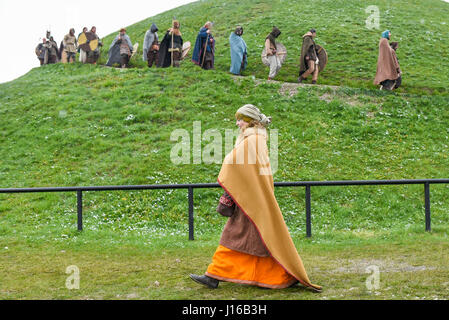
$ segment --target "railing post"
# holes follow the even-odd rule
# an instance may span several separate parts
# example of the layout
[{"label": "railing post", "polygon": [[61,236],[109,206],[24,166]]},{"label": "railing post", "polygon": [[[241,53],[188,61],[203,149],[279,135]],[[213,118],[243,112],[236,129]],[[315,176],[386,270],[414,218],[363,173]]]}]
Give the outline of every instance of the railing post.
[{"label": "railing post", "polygon": [[431,183],[427,182],[424,184],[425,194],[425,230],[430,232],[431,230],[431,220],[430,201],[430,184]]},{"label": "railing post", "polygon": [[193,193],[193,187],[188,187],[188,192],[189,212],[189,240],[193,241],[194,239],[194,212]]},{"label": "railing post", "polygon": [[306,211],[306,236],[310,238],[312,234],[311,231],[311,187],[310,185],[306,185],[305,199]]},{"label": "railing post", "polygon": [[82,231],[83,227],[82,214],[82,192],[81,190],[77,190],[77,219],[78,231]]}]

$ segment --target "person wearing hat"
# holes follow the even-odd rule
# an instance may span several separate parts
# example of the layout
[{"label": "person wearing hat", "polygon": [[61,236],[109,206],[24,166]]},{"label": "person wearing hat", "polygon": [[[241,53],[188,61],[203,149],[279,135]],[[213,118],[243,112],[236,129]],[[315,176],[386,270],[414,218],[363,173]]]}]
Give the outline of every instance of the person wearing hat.
[{"label": "person wearing hat", "polygon": [[389,41],[391,37],[391,34],[390,30],[386,30],[381,34],[381,38],[379,42],[379,50],[377,66],[376,75],[373,83],[376,85],[381,85],[380,88],[382,90],[393,90],[395,86],[397,79],[401,76],[401,72],[397,58],[394,49],[390,46]]},{"label": "person wearing hat", "polygon": [[118,37],[119,37],[117,42],[118,42],[120,46],[121,65],[122,69],[128,67],[129,61],[131,56],[133,52],[133,46],[130,38],[126,33],[126,29],[122,28]]},{"label": "person wearing hat", "polygon": [[267,147],[267,127],[271,122],[271,117],[265,116],[255,105],[247,104],[238,109],[236,115],[236,125],[241,129],[234,148],[225,158],[217,180],[224,190],[224,194],[220,198],[217,210],[220,214],[229,218],[224,228],[218,248],[212,258],[212,262],[203,275],[190,274],[191,279],[209,288],[217,288],[220,281],[252,285],[266,288],[279,289],[290,287],[299,282],[305,286],[320,292],[321,287],[310,282],[300,257],[291,238],[274,194],[274,187]]},{"label": "person wearing hat", "polygon": [[303,35],[303,41],[301,50],[300,63],[300,67],[298,81],[300,83],[304,80],[312,73],[312,84],[316,84],[318,77],[319,70],[318,63],[318,57],[316,51],[316,46],[314,40],[316,36],[316,30],[312,28],[307,33]]},{"label": "person wearing hat", "polygon": [[126,33],[126,29],[122,28],[119,33],[113,41],[110,46],[108,53],[108,60],[106,64],[107,66],[111,66],[114,64],[120,64],[121,68],[126,68],[128,65],[130,57],[133,51],[133,46],[130,37]]},{"label": "person wearing hat", "polygon": [[269,66],[270,68],[268,80],[272,80],[276,76],[279,71],[281,67],[281,62],[276,53],[277,51],[276,40],[282,32],[274,25],[272,30],[265,40],[265,46],[266,56],[262,59],[265,65]]}]

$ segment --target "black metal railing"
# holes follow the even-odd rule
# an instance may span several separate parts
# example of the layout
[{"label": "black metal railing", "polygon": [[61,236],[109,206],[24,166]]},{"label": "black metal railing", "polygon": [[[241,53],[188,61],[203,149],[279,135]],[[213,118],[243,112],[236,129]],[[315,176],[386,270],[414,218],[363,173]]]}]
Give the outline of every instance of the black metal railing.
[{"label": "black metal railing", "polygon": [[[115,186],[97,186],[75,187],[53,187],[31,188],[12,188],[0,189],[0,193],[35,193],[58,192],[76,192],[77,196],[77,226],[79,231],[83,230],[83,207],[82,202],[83,192],[102,191],[137,190],[185,189],[188,189],[188,210],[189,240],[194,240],[194,189],[209,188],[222,188],[218,183],[201,183],[199,184],[178,184],[156,185],[137,185]],[[328,186],[351,186],[374,185],[417,185],[421,184],[424,186],[425,212],[425,231],[431,231],[431,215],[430,184],[449,184],[449,179],[418,179],[416,180],[377,180],[341,181],[310,181],[288,182],[278,182],[274,183],[274,187],[305,187],[306,228],[306,236],[311,238],[312,234],[311,207],[311,187]]]}]

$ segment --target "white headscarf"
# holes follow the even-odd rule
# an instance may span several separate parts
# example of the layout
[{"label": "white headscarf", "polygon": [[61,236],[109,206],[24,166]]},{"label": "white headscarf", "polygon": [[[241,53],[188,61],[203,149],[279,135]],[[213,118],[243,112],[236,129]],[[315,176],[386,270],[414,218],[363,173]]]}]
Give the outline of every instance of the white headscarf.
[{"label": "white headscarf", "polygon": [[259,122],[265,127],[266,127],[272,122],[272,118],[271,117],[267,117],[265,114],[261,113],[259,109],[255,106],[251,104],[247,104],[238,109],[237,113],[239,113],[250,118],[255,120]]}]

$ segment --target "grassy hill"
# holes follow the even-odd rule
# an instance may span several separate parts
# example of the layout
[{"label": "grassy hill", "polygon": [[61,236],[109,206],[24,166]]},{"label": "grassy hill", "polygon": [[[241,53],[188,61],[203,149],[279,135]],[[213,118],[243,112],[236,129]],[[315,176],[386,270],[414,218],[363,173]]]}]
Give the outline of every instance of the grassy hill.
[{"label": "grassy hill", "polygon": [[[300,50],[302,42],[302,36],[312,27],[317,30],[316,42],[326,48],[329,56],[329,62],[325,70],[320,76],[319,83],[324,84],[369,88],[375,88],[372,82],[375,77],[380,33],[388,28],[392,33],[392,41],[399,41],[398,57],[403,73],[403,86],[398,92],[411,92],[420,94],[424,92],[447,94],[449,62],[449,26],[447,20],[449,13],[449,4],[439,0],[412,1],[408,0],[392,1],[372,1],[368,3],[361,1],[331,1],[321,0],[309,2],[301,1],[277,0],[271,1],[257,0],[233,1],[200,1],[177,8],[147,19],[128,27],[127,31],[133,42],[139,42],[142,46],[145,33],[154,21],[158,25],[161,38],[170,26],[173,16],[180,20],[184,40],[194,43],[199,28],[208,20],[215,22],[214,33],[216,40],[216,70],[228,71],[230,65],[229,36],[238,24],[244,27],[243,37],[248,46],[249,56],[249,64],[245,75],[253,75],[258,78],[266,79],[269,71],[261,62],[260,56],[265,38],[275,24],[283,32],[278,39],[288,49],[288,56],[277,78],[282,81],[295,82],[298,76]],[[365,24],[371,13],[364,12],[368,6],[377,6],[379,10],[379,29],[368,29]],[[106,52],[116,33],[104,38],[105,49],[103,53],[103,62],[107,60]],[[143,68],[144,64],[139,58],[134,64]]]},{"label": "grassy hill", "polygon": [[[395,40],[400,42],[399,57],[404,73],[404,86],[397,92],[378,91],[372,84],[377,56],[377,46],[380,30],[368,30],[363,27],[366,16],[363,5],[356,1],[314,1],[307,10],[297,1],[203,1],[184,6],[138,23],[127,28],[132,40],[141,43],[147,27],[155,20],[161,30],[168,28],[173,15],[180,20],[185,41],[193,41],[199,27],[207,20],[214,20],[217,43],[216,71],[203,71],[187,60],[177,69],[147,69],[140,58],[133,60],[134,68],[125,70],[87,65],[53,65],[36,68],[17,80],[0,85],[0,179],[2,188],[29,187],[215,182],[221,165],[217,163],[176,165],[170,161],[170,153],[176,142],[169,140],[173,130],[186,129],[192,138],[194,121],[200,121],[202,133],[209,129],[216,129],[224,136],[226,129],[235,129],[234,112],[244,103],[253,103],[274,119],[271,128],[279,131],[279,162],[274,181],[445,178],[449,177],[449,105],[447,67],[448,32],[445,22],[449,5],[441,1],[394,2],[374,1],[381,11],[381,29],[391,28]],[[80,255],[81,249],[96,253],[105,248],[144,248],[151,243],[161,250],[172,247],[184,248],[187,237],[187,193],[182,191],[112,192],[84,194],[85,230],[81,235],[76,232],[76,200],[74,194],[42,194],[0,195],[0,248],[19,246],[24,252],[13,256],[18,259],[30,248],[64,248],[68,246]],[[314,237],[305,249],[332,244],[358,245],[367,239],[395,239],[397,245],[405,241],[405,235],[421,234],[424,228],[423,186],[312,188],[312,214]],[[301,35],[312,26],[318,30],[318,41],[329,51],[330,63],[318,82],[341,87],[300,86],[292,89],[282,83],[259,81],[266,78],[267,70],[260,62],[260,52],[264,37],[275,23],[284,32],[279,39],[289,48],[289,56],[277,79],[293,82],[296,77]],[[225,220],[215,212],[221,190],[195,190],[195,230],[197,238],[213,249]],[[301,187],[276,189],[279,203],[295,241],[304,241],[304,191]],[[245,30],[244,37],[250,49],[249,67],[242,78],[232,77],[228,72],[230,59],[227,39],[236,24],[242,24]],[[433,241],[447,240],[449,221],[448,185],[431,186]],[[106,47],[115,35],[109,35],[104,40]],[[0,257],[11,258],[5,250]],[[101,62],[106,61],[104,49]],[[203,148],[210,142],[202,140]],[[0,290],[0,296],[9,296]]]}]

